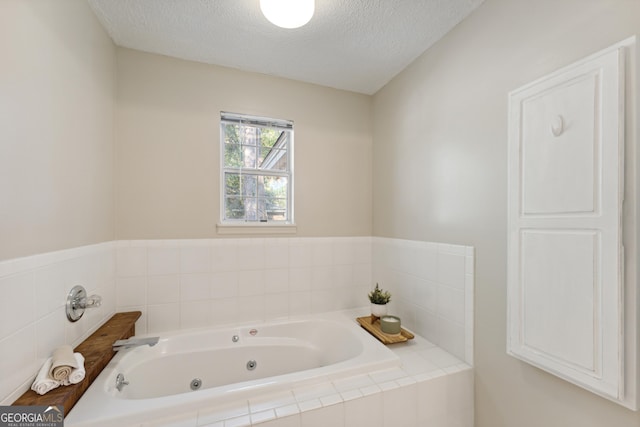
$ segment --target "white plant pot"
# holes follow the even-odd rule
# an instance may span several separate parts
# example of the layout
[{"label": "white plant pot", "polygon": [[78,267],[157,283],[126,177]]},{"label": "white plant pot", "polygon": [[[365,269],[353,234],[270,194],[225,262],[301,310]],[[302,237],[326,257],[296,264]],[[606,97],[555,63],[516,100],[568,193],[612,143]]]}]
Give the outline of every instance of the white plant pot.
[{"label": "white plant pot", "polygon": [[371,313],[372,315],[377,317],[381,317],[387,314],[387,305],[385,304],[377,304],[371,303]]}]

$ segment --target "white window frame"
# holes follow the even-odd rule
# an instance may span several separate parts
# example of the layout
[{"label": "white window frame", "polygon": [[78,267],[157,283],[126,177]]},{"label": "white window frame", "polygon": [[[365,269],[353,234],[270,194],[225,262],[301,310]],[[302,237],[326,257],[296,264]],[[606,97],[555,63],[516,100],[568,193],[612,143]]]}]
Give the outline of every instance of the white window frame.
[{"label": "white window frame", "polygon": [[[293,193],[294,195],[294,168],[293,164],[294,136],[293,121],[221,111],[220,116],[220,219],[218,225],[218,232],[222,234],[238,234],[249,233],[266,234],[295,233]],[[287,218],[283,220],[262,221],[258,220],[234,219],[226,219],[226,173],[238,173],[249,175],[283,176],[287,178]],[[230,168],[225,165],[225,125],[230,123],[237,124],[246,124],[253,127],[274,128],[287,131],[289,143],[286,151],[288,171],[276,171],[245,168]]]}]

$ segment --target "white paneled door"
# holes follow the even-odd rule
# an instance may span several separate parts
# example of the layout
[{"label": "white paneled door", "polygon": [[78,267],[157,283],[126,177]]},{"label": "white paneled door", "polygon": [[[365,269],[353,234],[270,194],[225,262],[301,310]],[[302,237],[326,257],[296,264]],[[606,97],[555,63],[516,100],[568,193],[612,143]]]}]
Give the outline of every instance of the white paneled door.
[{"label": "white paneled door", "polygon": [[514,356],[611,399],[622,400],[624,391],[623,340],[623,252],[621,236],[621,221],[623,185],[624,85],[623,48],[615,48],[591,57],[510,93],[509,148],[508,353]]}]

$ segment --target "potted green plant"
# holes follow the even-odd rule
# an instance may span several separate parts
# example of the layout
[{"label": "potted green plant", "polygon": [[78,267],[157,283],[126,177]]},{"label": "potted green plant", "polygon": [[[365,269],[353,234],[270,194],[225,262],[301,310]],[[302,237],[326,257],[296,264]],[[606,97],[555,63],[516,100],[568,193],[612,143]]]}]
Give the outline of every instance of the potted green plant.
[{"label": "potted green plant", "polygon": [[380,317],[387,314],[387,305],[391,300],[391,293],[380,288],[379,287],[378,283],[376,283],[375,289],[368,294],[369,299],[371,304],[371,313],[373,316]]}]

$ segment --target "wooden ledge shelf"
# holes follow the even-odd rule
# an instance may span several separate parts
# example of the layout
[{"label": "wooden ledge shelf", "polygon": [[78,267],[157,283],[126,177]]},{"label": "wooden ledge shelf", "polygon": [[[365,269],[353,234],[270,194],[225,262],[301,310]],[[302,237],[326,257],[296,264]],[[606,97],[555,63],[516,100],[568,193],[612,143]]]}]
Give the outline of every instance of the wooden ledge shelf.
[{"label": "wooden ledge shelf", "polygon": [[78,384],[67,386],[61,386],[43,395],[38,394],[31,389],[26,392],[12,404],[22,406],[45,405],[43,406],[63,405],[65,417],[80,398],[115,355],[111,345],[117,340],[129,338],[135,334],[135,323],[141,315],[140,311],[117,313],[101,326],[95,332],[73,350],[82,354],[86,360],[84,364],[86,372],[85,379]]},{"label": "wooden ledge shelf", "polygon": [[396,335],[390,335],[383,332],[382,331],[379,318],[372,315],[370,316],[360,317],[356,319],[359,324],[372,335],[384,344],[386,345],[405,342],[414,338],[414,334],[401,327],[401,333]]}]

